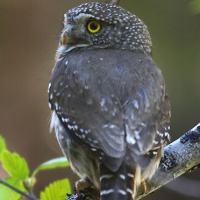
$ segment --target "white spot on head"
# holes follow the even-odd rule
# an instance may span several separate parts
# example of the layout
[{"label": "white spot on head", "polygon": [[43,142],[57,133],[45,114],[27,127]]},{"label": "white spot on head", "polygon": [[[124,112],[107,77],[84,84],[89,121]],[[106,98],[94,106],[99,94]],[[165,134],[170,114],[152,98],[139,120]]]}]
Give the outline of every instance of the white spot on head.
[{"label": "white spot on head", "polygon": [[65,118],[63,116],[61,120],[64,122],[69,122],[69,118]]},{"label": "white spot on head", "polygon": [[84,134],[81,136],[83,140],[84,138],[85,140],[85,135]]},{"label": "white spot on head", "polygon": [[49,83],[48,88],[48,94],[51,86],[51,83]]},{"label": "white spot on head", "polygon": [[68,59],[65,63],[65,65],[68,65]]},{"label": "white spot on head", "polygon": [[70,130],[74,130],[74,126],[72,126],[68,124],[69,125],[67,125]]},{"label": "white spot on head", "polygon": [[49,98],[51,101],[53,99],[53,95],[54,94],[50,93]]},{"label": "white spot on head", "polygon": [[76,124],[74,127],[77,131],[78,127]]}]

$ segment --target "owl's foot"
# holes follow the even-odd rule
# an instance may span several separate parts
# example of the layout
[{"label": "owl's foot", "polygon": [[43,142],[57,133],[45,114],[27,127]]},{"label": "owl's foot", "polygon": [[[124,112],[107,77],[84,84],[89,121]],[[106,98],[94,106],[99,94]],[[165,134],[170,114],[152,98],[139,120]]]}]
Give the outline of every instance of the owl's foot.
[{"label": "owl's foot", "polygon": [[145,181],[142,181],[141,183],[142,191],[141,195],[145,194],[146,190],[146,186]]},{"label": "owl's foot", "polygon": [[75,191],[78,195],[79,196],[86,190],[93,187],[93,185],[89,179],[84,177],[85,178],[83,178],[76,182],[76,185],[75,190],[77,191]]},{"label": "owl's foot", "polygon": [[76,185],[74,189],[74,194],[66,194],[70,197],[67,198],[67,200],[98,200],[100,199],[99,195],[99,191],[94,188],[92,183],[91,182],[91,181],[86,178],[84,178],[76,182]]}]

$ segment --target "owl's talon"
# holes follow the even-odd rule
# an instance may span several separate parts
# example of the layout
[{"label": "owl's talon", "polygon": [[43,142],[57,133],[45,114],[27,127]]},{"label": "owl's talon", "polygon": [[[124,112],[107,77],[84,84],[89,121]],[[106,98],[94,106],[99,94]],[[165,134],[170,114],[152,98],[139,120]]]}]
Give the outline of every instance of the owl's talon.
[{"label": "owl's talon", "polygon": [[142,181],[141,183],[142,191],[141,195],[145,194],[146,190],[146,186],[145,181]]},{"label": "owl's talon", "polygon": [[78,197],[78,195],[76,194],[67,194],[68,198],[65,200],[79,200]]},{"label": "owl's talon", "polygon": [[93,184],[92,186],[92,183],[87,179],[84,178],[76,182],[76,187],[74,189],[75,193],[79,194],[78,195],[79,197],[80,195],[85,193],[86,189],[92,188]]},{"label": "owl's talon", "polygon": [[72,194],[66,193],[66,194],[69,198]]},{"label": "owl's talon", "polygon": [[69,197],[65,200],[99,200],[99,192],[95,189],[92,187],[84,188],[84,186],[81,190],[80,189],[78,194],[77,190],[75,186],[74,191],[76,192],[73,194],[67,194],[68,196]]}]

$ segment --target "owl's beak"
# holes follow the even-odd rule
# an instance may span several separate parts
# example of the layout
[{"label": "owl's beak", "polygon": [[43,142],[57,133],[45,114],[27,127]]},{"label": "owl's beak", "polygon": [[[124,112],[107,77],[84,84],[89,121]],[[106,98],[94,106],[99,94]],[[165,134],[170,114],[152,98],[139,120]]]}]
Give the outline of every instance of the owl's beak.
[{"label": "owl's beak", "polygon": [[63,46],[64,46],[70,43],[70,37],[72,30],[72,25],[67,24],[67,25],[62,34],[61,38],[61,42]]},{"label": "owl's beak", "polygon": [[67,35],[65,31],[62,35],[61,42],[64,47],[67,43],[67,39],[66,35]]}]

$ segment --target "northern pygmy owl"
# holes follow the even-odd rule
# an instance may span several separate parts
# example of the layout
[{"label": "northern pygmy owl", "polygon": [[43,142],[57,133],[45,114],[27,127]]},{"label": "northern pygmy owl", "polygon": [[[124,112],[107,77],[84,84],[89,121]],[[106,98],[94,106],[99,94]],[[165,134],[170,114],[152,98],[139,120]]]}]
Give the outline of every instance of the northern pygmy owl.
[{"label": "northern pygmy owl", "polygon": [[151,54],[152,45],[150,36],[146,26],[138,17],[118,6],[107,3],[85,3],[68,11],[65,15],[64,26],[61,36],[56,56],[56,64],[53,70],[49,86],[49,104],[52,111],[52,117],[51,126],[55,128],[57,138],[63,152],[69,161],[73,170],[82,178],[81,183],[89,184],[100,192],[100,200],[132,200],[135,196],[137,187],[144,179],[150,179],[158,167],[164,147],[169,139],[170,105],[162,73],[153,60]]}]

